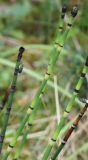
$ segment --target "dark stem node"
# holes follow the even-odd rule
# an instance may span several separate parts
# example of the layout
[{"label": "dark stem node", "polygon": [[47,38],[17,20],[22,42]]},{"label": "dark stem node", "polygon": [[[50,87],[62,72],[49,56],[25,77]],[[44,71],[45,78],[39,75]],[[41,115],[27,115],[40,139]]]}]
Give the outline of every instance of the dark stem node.
[{"label": "dark stem node", "polygon": [[11,92],[15,92],[16,90],[16,85],[12,85],[11,88]]},{"label": "dark stem node", "polygon": [[73,17],[77,17],[76,16],[78,12],[78,6],[76,6],[78,5],[74,6],[71,12],[71,14]]},{"label": "dark stem node", "polygon": [[67,9],[67,5],[65,3],[62,7],[62,13],[66,13]]},{"label": "dark stem node", "polygon": [[4,136],[0,135],[0,143],[3,143]]}]

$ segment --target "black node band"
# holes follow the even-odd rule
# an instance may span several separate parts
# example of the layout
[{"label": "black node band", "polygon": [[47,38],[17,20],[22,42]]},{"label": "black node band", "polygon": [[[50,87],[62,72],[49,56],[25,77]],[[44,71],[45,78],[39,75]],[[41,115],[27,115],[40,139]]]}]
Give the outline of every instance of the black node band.
[{"label": "black node band", "polygon": [[7,108],[7,110],[6,114],[10,113],[11,109],[11,107],[9,108]]},{"label": "black node band", "polygon": [[63,14],[62,13],[61,18],[64,19],[65,15]]},{"label": "black node band", "polygon": [[75,89],[73,90],[77,93],[79,93],[79,90]]},{"label": "black node band", "polygon": [[62,142],[61,142],[64,146],[66,143],[66,141],[62,140]]},{"label": "black node band", "polygon": [[4,136],[1,135],[0,138],[0,143],[3,143]]},{"label": "black node band", "polygon": [[44,91],[42,91],[41,94],[44,94]]},{"label": "black node band", "polygon": [[65,110],[66,113],[71,113],[69,111]]},{"label": "black node band", "polygon": [[62,45],[57,42],[55,42],[55,44],[61,46],[59,47],[63,47],[63,45]]},{"label": "black node band", "polygon": [[64,27],[60,26],[57,28],[62,30],[63,28]]},{"label": "black node band", "polygon": [[67,9],[67,5],[65,3],[62,8],[62,12],[65,13],[66,13]]},{"label": "black node band", "polygon": [[50,73],[46,72],[46,74],[50,76]]},{"label": "black node band", "polygon": [[70,27],[73,25],[69,23],[67,25]]},{"label": "black node band", "polygon": [[15,68],[14,76],[15,74],[16,76],[19,72],[19,68]]},{"label": "black node band", "polygon": [[15,92],[16,90],[16,85],[12,85],[11,88],[11,92]]},{"label": "black node band", "polygon": [[56,140],[52,138],[51,140],[54,142],[56,142]]},{"label": "black node band", "polygon": [[84,78],[86,74],[87,73],[83,73],[82,71],[81,76],[82,77]]},{"label": "black node band", "polygon": [[31,127],[33,125],[30,123],[28,123],[28,126]]},{"label": "black node band", "polygon": [[79,116],[82,117],[84,113],[80,113]]},{"label": "black node band", "polygon": [[32,111],[34,108],[30,106],[29,107]]},{"label": "black node band", "polygon": [[78,12],[78,7],[76,6],[74,6],[71,12],[71,14],[74,18],[77,14]]},{"label": "black node band", "polygon": [[12,148],[15,146],[11,146],[9,143],[9,147]]}]

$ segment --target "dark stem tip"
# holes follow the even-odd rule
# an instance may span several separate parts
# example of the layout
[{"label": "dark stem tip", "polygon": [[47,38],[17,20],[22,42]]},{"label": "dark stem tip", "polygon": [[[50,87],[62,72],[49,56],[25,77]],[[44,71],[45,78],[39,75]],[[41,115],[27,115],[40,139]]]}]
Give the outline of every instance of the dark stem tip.
[{"label": "dark stem tip", "polygon": [[19,50],[18,57],[18,61],[20,61],[22,57],[23,52],[25,51],[24,47],[20,47]]},{"label": "dark stem tip", "polygon": [[62,13],[66,13],[67,9],[67,5],[65,3],[62,7]]},{"label": "dark stem tip", "polygon": [[78,7],[79,6],[75,5],[72,10],[71,13],[72,17],[76,17],[76,16],[78,12]]},{"label": "dark stem tip", "polygon": [[25,50],[25,48],[24,47],[20,47],[19,50],[19,52],[23,53]]}]

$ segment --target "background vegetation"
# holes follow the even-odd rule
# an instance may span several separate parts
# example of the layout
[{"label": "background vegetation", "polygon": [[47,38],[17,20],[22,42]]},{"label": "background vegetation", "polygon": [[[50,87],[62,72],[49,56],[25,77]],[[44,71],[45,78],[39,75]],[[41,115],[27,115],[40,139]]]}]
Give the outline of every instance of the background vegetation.
[{"label": "background vegetation", "polygon": [[[58,118],[63,114],[64,108],[68,102],[78,78],[88,51],[88,4],[87,0],[82,1],[80,0],[61,0],[63,1],[58,0],[0,0],[0,100],[2,100],[6,90],[10,86],[12,78],[13,70],[17,53],[19,47],[23,45],[26,49],[23,59],[24,66],[25,66],[23,74],[19,78],[16,92],[7,132],[3,151],[4,153],[8,144],[11,140],[14,133],[18,127],[21,120],[25,113],[27,108],[27,104],[30,103],[34,95],[40,84],[42,77],[45,73],[52,46],[57,24],[60,17],[60,12],[62,4],[65,1],[68,5],[68,12],[74,4],[79,4],[79,14],[74,24],[73,30],[70,32],[67,43],[66,43],[62,53],[55,69],[55,74],[53,78],[47,87],[39,108],[39,109],[35,118],[34,125],[28,136],[28,140],[22,153],[22,157],[20,157],[21,160],[25,158],[27,160],[36,160],[36,159],[40,160],[43,152],[47,144],[49,136],[50,138]],[[88,135],[87,131],[88,125],[88,112],[84,117],[76,131],[73,134],[58,160],[88,160]],[[88,77],[86,75],[86,79],[79,96],[88,98],[87,86]],[[72,120],[79,111],[80,105],[77,101],[75,104],[75,109],[69,116],[69,118],[66,123]],[[2,126],[3,111],[0,115],[0,129]],[[66,125],[63,132],[67,129],[68,125]],[[19,145],[21,137],[18,142]],[[56,145],[54,149],[57,147]],[[60,111],[59,113],[58,108]]]}]

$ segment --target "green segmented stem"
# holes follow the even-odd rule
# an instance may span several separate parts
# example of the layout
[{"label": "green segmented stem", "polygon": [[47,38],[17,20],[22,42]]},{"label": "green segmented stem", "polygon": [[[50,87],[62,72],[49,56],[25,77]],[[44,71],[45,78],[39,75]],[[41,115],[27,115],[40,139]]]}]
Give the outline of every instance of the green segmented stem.
[{"label": "green segmented stem", "polygon": [[[10,154],[11,150],[11,147],[12,149],[15,145],[17,141],[17,140],[21,133],[23,128],[24,128],[27,121],[28,121],[28,125],[26,126],[30,125],[29,126],[31,125],[30,122],[30,117],[33,117],[29,115],[32,115],[33,110],[37,107],[38,107],[38,104],[40,100],[40,98],[42,94],[42,93],[44,90],[48,80],[49,80],[51,75],[52,75],[53,69],[55,65],[57,59],[62,49],[68,34],[70,29],[71,28],[73,19],[75,16],[72,15],[71,20],[70,18],[70,23],[68,25],[67,29],[63,35],[58,38],[60,38],[59,41],[57,37],[54,45],[54,52],[55,54],[51,56],[50,63],[49,62],[47,73],[46,73],[43,81],[42,84],[41,84],[39,89],[37,93],[34,98],[34,99],[29,107],[27,111],[27,113],[22,122],[15,135],[12,141],[9,146],[8,150],[6,154],[10,153],[8,154]],[[32,120],[31,118],[31,121],[33,121],[34,117]],[[10,152],[9,150],[10,147]]]},{"label": "green segmented stem", "polygon": [[19,157],[21,153],[25,143],[28,133],[27,130],[23,136],[22,140],[17,150],[16,151],[15,155],[13,159],[14,160],[18,160]]},{"label": "green segmented stem", "polygon": [[[54,63],[56,63],[56,60],[58,58],[58,53],[56,57],[55,56],[53,56],[53,59],[51,59],[51,63],[49,64],[49,66],[48,66],[48,73],[51,73],[53,69]],[[29,133],[29,129],[28,126],[32,126],[32,122],[33,122],[35,116],[35,114],[32,112],[32,114],[30,116],[28,121],[28,125],[25,132],[24,135],[27,133],[28,134]],[[38,102],[41,100],[39,98],[37,99],[37,103],[36,103],[36,100],[34,99],[35,101],[33,101],[33,103],[31,104],[32,107],[34,106],[34,110],[36,108],[37,111],[37,108],[38,108]],[[65,40],[68,34],[68,30],[65,32],[63,37],[64,37]],[[61,25],[63,25],[64,24],[63,21],[60,22],[60,27],[59,28],[61,29],[62,28]],[[56,46],[58,44],[58,39],[55,41]],[[43,91],[44,91],[44,88],[43,88]],[[20,152],[19,155],[20,155]],[[51,64],[51,66],[50,65]],[[50,66],[50,68],[49,67]],[[52,60],[53,60],[53,61]],[[35,112],[36,113],[36,112]],[[26,139],[25,139],[26,140]]]},{"label": "green segmented stem", "polygon": [[[26,130],[22,138],[21,142],[18,147],[17,149],[14,157],[13,160],[18,160],[21,154],[22,150],[24,147],[27,137],[28,133],[29,133],[29,126],[27,126],[28,128],[26,128]],[[34,118],[36,110],[35,108],[33,111],[33,113],[31,118]],[[32,127],[31,123],[30,126],[31,127]],[[38,105],[40,105],[39,103]]]},{"label": "green segmented stem", "polygon": [[0,136],[0,152],[1,154],[3,144],[6,131],[8,123],[9,118],[12,105],[13,101],[13,99],[16,87],[17,80],[18,74],[22,72],[22,67],[21,69],[22,66],[21,61],[22,55],[24,51],[24,49],[22,46],[19,50],[18,56],[17,59],[14,73],[12,82],[9,95],[6,107],[6,111],[3,117],[3,124]]},{"label": "green segmented stem", "polygon": [[[31,113],[35,108],[37,105],[37,108],[40,101],[40,98],[43,93],[45,89],[45,87],[47,83],[47,82],[50,78],[51,74],[53,73],[53,69],[57,59],[59,55],[62,48],[63,47],[64,41],[65,36],[63,34],[63,39],[62,39],[63,41],[60,41],[59,40],[59,44],[55,44],[58,43],[58,40],[57,42],[55,41],[54,47],[51,53],[51,56],[47,71],[38,91],[37,92],[31,104],[28,108],[27,113],[24,118],[14,137],[13,138],[12,142],[10,144],[6,153],[3,157],[3,160],[6,160],[8,157],[12,149],[15,145],[17,141],[17,140],[21,133],[23,128],[24,128],[25,125],[28,120]],[[66,10],[63,11],[65,12],[61,14],[64,14],[60,17],[62,18],[60,22],[60,25],[58,29],[58,34],[56,35],[56,39],[57,41],[58,39],[58,35],[60,39],[60,36],[61,38],[64,22],[64,18]],[[24,131],[28,133],[28,128],[27,131]],[[28,125],[31,126],[28,122]],[[68,33],[69,28],[67,31]],[[34,115],[30,116],[33,117],[33,116]],[[60,46],[58,45],[61,44]],[[62,42],[63,42],[62,44],[61,42]],[[65,34],[66,36],[66,33]]]},{"label": "green segmented stem", "polygon": [[48,158],[48,157],[52,149],[52,148],[54,145],[56,141],[59,137],[59,135],[61,131],[65,124],[65,120],[70,112],[72,111],[74,103],[76,98],[83,83],[85,75],[86,75],[88,68],[88,58],[87,56],[86,62],[83,68],[83,70],[80,77],[78,81],[75,89],[73,93],[72,97],[69,102],[67,106],[65,111],[64,111],[63,115],[60,120],[56,126],[56,128],[52,138],[51,139],[46,149],[45,150],[43,157],[43,160],[49,159]]},{"label": "green segmented stem", "polygon": [[86,103],[86,104],[81,110],[79,114],[75,120],[73,124],[69,129],[65,135],[61,143],[58,147],[58,148],[54,154],[51,158],[51,160],[55,160],[62,150],[70,137],[75,128],[77,127],[84,114],[87,110],[88,106],[88,103]]}]

